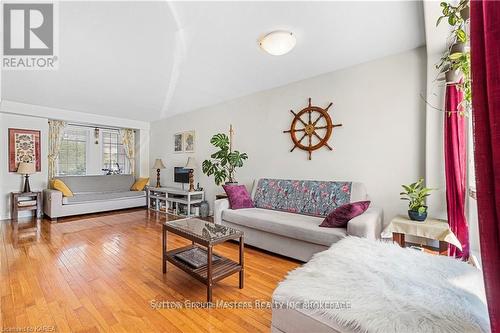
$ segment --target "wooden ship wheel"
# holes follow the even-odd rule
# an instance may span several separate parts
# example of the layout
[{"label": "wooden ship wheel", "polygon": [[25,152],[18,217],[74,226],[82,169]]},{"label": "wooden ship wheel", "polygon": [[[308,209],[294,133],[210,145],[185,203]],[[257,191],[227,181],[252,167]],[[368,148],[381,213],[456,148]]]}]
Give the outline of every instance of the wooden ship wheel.
[{"label": "wooden ship wheel", "polygon": [[333,148],[327,143],[332,133],[334,127],[342,126],[342,124],[333,124],[332,120],[328,112],[333,103],[331,103],[324,109],[318,106],[313,106],[311,103],[311,98],[309,98],[308,106],[296,114],[293,110],[289,110],[294,116],[289,130],[282,131],[285,133],[289,133],[294,144],[294,145],[290,152],[293,152],[297,147],[308,152],[308,159],[311,160],[312,152],[324,146],[333,151]]}]

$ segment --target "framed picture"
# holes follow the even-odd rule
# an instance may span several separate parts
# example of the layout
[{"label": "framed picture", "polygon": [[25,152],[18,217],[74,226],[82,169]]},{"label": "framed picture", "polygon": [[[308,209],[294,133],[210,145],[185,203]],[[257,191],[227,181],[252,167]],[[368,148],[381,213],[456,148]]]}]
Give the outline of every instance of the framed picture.
[{"label": "framed picture", "polygon": [[9,172],[16,172],[20,162],[34,163],[37,172],[41,172],[41,162],[40,139],[41,135],[39,130],[32,130],[9,128]]},{"label": "framed picture", "polygon": [[183,133],[183,142],[184,152],[190,153],[195,151],[195,132],[193,131],[188,131]]},{"label": "framed picture", "polygon": [[182,153],[183,151],[183,134],[181,133],[176,133],[178,134],[174,134],[174,152],[178,153]]}]

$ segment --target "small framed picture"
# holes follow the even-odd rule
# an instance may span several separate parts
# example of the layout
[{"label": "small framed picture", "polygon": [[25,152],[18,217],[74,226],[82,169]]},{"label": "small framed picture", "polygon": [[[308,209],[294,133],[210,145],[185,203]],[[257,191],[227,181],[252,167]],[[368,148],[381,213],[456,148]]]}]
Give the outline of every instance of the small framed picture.
[{"label": "small framed picture", "polygon": [[193,131],[188,131],[183,133],[183,144],[184,152],[191,153],[195,151],[195,132]]},{"label": "small framed picture", "polygon": [[174,152],[178,153],[182,153],[183,151],[183,133],[176,133],[178,134],[174,134]]}]

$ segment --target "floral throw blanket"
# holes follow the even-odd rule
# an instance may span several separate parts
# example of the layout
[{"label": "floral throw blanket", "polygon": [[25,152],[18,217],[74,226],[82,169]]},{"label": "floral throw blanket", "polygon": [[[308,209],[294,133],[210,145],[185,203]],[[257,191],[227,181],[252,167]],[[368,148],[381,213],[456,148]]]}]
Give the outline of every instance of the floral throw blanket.
[{"label": "floral throw blanket", "polygon": [[296,180],[266,179],[260,179],[258,183],[254,198],[255,207],[260,208],[284,211],[293,213],[323,217],[327,216],[331,211],[339,206],[349,203],[350,201],[352,182]]}]

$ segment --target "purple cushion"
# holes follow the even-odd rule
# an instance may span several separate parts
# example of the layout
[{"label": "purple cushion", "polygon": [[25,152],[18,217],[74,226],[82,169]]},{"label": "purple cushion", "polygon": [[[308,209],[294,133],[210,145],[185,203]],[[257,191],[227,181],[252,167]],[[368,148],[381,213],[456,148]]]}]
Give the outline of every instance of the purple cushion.
[{"label": "purple cushion", "polygon": [[368,208],[370,204],[370,201],[358,201],[360,202],[349,203],[341,206],[333,210],[324,220],[319,226],[321,227],[340,228],[345,228],[349,220],[365,212]]},{"label": "purple cushion", "polygon": [[247,190],[244,185],[223,185],[223,188],[227,194],[231,209],[254,208],[254,204]]}]

